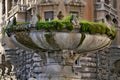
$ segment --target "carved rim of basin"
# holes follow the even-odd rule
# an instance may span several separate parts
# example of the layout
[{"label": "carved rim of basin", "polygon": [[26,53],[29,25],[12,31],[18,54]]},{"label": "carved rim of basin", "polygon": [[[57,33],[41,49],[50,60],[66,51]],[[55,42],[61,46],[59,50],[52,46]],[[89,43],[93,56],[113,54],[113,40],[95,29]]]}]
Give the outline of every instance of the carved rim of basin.
[{"label": "carved rim of basin", "polygon": [[[18,32],[14,35],[11,36],[11,38],[14,42],[15,43],[19,44],[20,45],[25,47],[26,46],[28,48],[35,49],[52,50],[73,50],[81,52],[95,51],[96,50],[102,49],[110,45],[110,44],[112,40],[105,35],[96,34],[92,35],[91,34],[83,33],[67,32],[52,32],[36,31],[33,31],[29,32]],[[24,39],[23,37],[24,35]]]}]

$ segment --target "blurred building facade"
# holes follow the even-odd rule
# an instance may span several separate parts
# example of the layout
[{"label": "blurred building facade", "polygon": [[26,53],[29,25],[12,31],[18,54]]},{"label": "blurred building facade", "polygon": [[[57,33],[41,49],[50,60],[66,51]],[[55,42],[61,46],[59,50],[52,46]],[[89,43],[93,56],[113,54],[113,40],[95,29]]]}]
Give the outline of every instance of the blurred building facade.
[{"label": "blurred building facade", "polygon": [[[15,15],[17,22],[30,22],[33,15],[36,13],[40,15],[42,21],[45,21],[55,19],[61,19],[70,14],[71,13],[79,16],[81,20],[96,21],[103,21],[104,18],[106,18],[113,22],[117,30],[117,36],[110,47],[106,49],[96,52],[91,52],[86,55],[84,55],[78,59],[73,67],[76,72],[76,74],[80,74],[82,80],[119,80],[119,76],[120,76],[119,72],[120,62],[120,49],[119,47],[120,43],[120,39],[119,35],[120,33],[119,29],[120,25],[120,0],[1,0],[2,5],[1,18],[2,20],[1,25],[2,29]],[[15,46],[12,43],[8,37],[5,37],[3,40],[2,44],[5,50],[7,59],[10,60],[14,64],[15,68],[16,75],[18,79],[23,80],[33,77],[39,78],[39,74],[43,71],[38,70],[42,68],[41,64],[42,62],[41,58],[33,51],[28,51]]]}]

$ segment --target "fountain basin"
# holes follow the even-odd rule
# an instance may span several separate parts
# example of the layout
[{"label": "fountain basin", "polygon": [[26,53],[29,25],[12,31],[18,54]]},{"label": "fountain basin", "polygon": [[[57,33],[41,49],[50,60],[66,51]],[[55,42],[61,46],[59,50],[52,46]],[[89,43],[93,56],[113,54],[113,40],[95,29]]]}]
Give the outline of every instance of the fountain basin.
[{"label": "fountain basin", "polygon": [[73,50],[81,52],[85,52],[97,50],[104,48],[110,45],[110,44],[112,40],[105,35],[95,34],[94,35],[85,33],[68,32],[52,32],[36,31],[24,32],[26,31],[22,32],[18,32],[15,34],[11,36],[12,41],[23,46],[25,46],[29,48],[39,49],[48,50]]}]

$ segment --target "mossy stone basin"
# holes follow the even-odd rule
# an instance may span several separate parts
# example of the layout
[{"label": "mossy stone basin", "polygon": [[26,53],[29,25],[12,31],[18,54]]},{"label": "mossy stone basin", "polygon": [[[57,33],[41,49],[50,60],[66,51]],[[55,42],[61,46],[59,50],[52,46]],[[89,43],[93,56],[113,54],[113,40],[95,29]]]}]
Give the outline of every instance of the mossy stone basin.
[{"label": "mossy stone basin", "polygon": [[[112,40],[105,35],[96,34],[92,35],[91,34],[83,33],[67,32],[52,32],[36,31],[27,32],[23,31],[25,32],[19,32],[13,36],[11,36],[11,39],[16,43],[18,43],[29,48],[35,49],[52,50],[73,50],[77,51],[82,52],[92,51],[104,48],[110,45],[110,44]],[[23,37],[24,35],[24,39]]]},{"label": "mossy stone basin", "polygon": [[23,47],[24,47],[35,50],[35,49],[52,50],[73,50],[81,52],[85,52],[97,50],[104,48],[110,45],[110,44],[115,37],[116,35],[116,29],[115,29],[112,24],[111,27],[104,24],[105,23],[97,22],[79,21],[77,18],[72,15],[69,16],[62,20],[58,20],[44,21],[43,22],[39,20],[34,24],[32,23],[19,23],[15,22],[15,18],[13,21],[15,23],[13,23],[9,24],[8,25],[4,30],[7,34],[13,41],[15,43]]}]

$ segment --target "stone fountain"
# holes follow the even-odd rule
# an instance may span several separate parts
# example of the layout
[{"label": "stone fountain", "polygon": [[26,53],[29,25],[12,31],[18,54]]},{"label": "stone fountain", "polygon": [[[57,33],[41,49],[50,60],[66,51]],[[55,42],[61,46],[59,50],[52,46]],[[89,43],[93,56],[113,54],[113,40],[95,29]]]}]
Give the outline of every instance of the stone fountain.
[{"label": "stone fountain", "polygon": [[[9,38],[14,45],[16,45],[21,48],[28,50],[33,50],[40,55],[41,61],[41,66],[39,78],[41,80],[80,80],[81,78],[80,74],[76,73],[76,72],[74,69],[75,63],[78,58],[83,54],[87,52],[96,51],[103,49],[107,47],[111,44],[112,40],[110,35],[108,36],[109,35],[99,33],[91,34],[87,32],[81,32],[83,31],[78,32],[78,29],[82,28],[80,27],[82,26],[78,23],[73,23],[77,21],[75,21],[74,17],[71,18],[73,18],[71,22],[74,27],[79,26],[79,28],[74,29],[70,31],[64,30],[53,30],[47,31],[43,29],[38,30],[35,28],[37,25],[37,21],[39,20],[33,20],[35,21],[31,24],[18,27],[15,29],[13,28],[8,28],[6,31],[7,35],[8,33]],[[35,17],[34,15],[34,19],[38,19]],[[110,27],[106,25],[108,28]],[[80,65],[77,66],[80,67]],[[10,27],[10,25],[8,26]],[[32,26],[33,25],[35,26]]]}]

